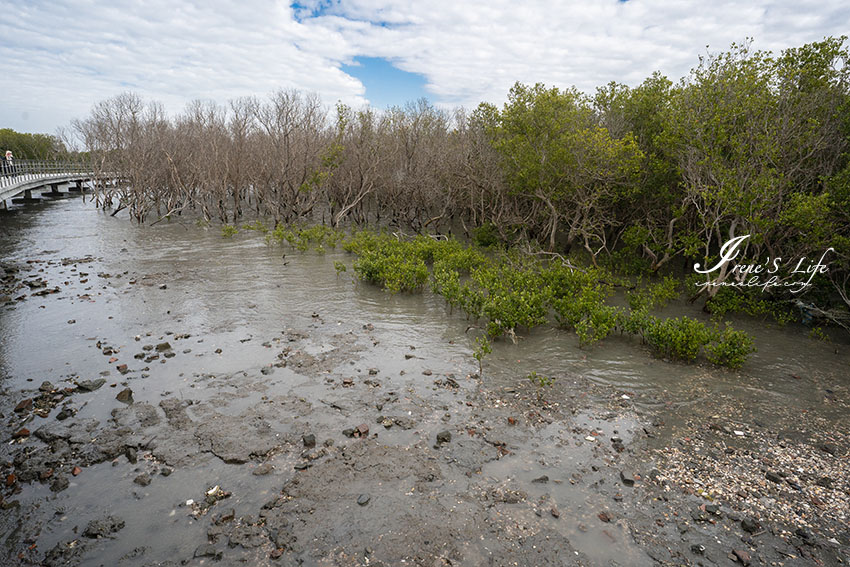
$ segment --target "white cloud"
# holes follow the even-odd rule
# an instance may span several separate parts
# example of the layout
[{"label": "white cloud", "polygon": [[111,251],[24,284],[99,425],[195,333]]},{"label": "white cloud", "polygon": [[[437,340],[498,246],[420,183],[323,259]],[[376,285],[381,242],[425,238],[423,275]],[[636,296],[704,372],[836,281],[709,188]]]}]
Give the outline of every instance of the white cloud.
[{"label": "white cloud", "polygon": [[[179,112],[187,102],[198,97],[223,102],[230,98],[253,94],[261,96],[283,86],[318,92],[328,105],[339,99],[357,105],[366,102],[364,85],[339,69],[358,55],[390,58],[403,70],[425,75],[429,97],[442,104],[472,106],[483,100],[500,103],[515,80],[577,87],[588,92],[612,79],[634,85],[657,69],[675,80],[688,72],[709,44],[713,52],[726,49],[731,42],[753,37],[755,47],[776,50],[843,33],[850,18],[850,6],[840,1],[719,1],[708,4],[681,0],[600,0],[592,2],[516,2],[512,0],[414,2],[366,0],[339,2],[299,2],[307,8],[296,17],[288,3],[269,0],[243,3],[151,0],[147,2],[82,0],[62,4],[0,0],[0,126],[26,131],[51,131],[77,117],[85,116],[93,103],[128,89],[165,104],[171,112]],[[311,18],[312,9],[321,5],[319,15]]]}]

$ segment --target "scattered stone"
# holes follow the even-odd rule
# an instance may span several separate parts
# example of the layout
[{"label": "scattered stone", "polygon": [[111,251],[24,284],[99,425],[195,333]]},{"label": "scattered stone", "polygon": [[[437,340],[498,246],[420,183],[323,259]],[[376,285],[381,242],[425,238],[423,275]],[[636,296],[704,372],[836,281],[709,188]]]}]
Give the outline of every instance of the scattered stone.
[{"label": "scattered stone", "polygon": [[532,480],[531,482],[534,483],[548,483],[550,478],[546,475],[544,475],[539,477]]},{"label": "scattered stone", "polygon": [[692,553],[693,553],[697,555],[704,555],[706,549],[704,545],[698,544],[692,544],[690,547]]},{"label": "scattered stone", "polygon": [[12,438],[15,439],[25,438],[29,436],[30,434],[30,430],[26,428],[22,428],[14,433],[13,432]]},{"label": "scattered stone", "polygon": [[733,550],[732,553],[735,559],[740,563],[746,567],[750,565],[751,561],[750,555],[746,551],[740,550]]},{"label": "scattered stone", "polygon": [[217,561],[221,559],[222,555],[222,552],[216,550],[215,545],[208,543],[201,545],[197,547],[194,553],[194,558],[201,558],[208,557],[212,558]]},{"label": "scattered stone", "polygon": [[261,374],[265,375],[269,375],[273,373],[275,369],[274,366],[265,366],[261,368]]},{"label": "scattered stone", "polygon": [[169,342],[164,342],[157,344],[155,348],[157,352],[161,352],[168,351],[172,349],[172,347]]},{"label": "scattered stone", "polygon": [[79,466],[74,466],[76,467],[73,467],[71,474],[75,477],[81,474],[82,470]]},{"label": "scattered stone", "polygon": [[302,437],[303,444],[305,448],[312,448],[316,446],[316,438],[314,434],[307,434]]},{"label": "scattered stone", "polygon": [[125,455],[128,460],[131,464],[135,464],[137,461],[137,450],[132,447],[127,447],[125,451]]},{"label": "scattered stone", "polygon": [[148,486],[151,482],[151,476],[147,473],[142,473],[135,478],[133,482],[138,485],[143,486]]},{"label": "scattered stone", "polygon": [[368,370],[368,374],[371,376],[377,375],[379,371],[377,368],[371,368]]},{"label": "scattered stone", "polygon": [[635,479],[633,475],[624,471],[620,471],[620,476],[621,480],[624,485],[629,487],[633,487],[635,483]]},{"label": "scattered stone", "polygon": [[56,389],[54,385],[52,383],[48,381],[44,381],[39,387],[39,391],[44,392],[52,392]]},{"label": "scattered stone", "polygon": [[56,477],[50,486],[50,490],[57,493],[62,491],[68,488],[69,484],[69,480],[63,475],[61,475]]},{"label": "scattered stone", "polygon": [[302,471],[307,469],[311,467],[313,463],[305,462],[301,462],[303,463],[298,463],[294,465],[294,469],[298,471]]},{"label": "scattered stone", "polygon": [[452,438],[451,432],[446,430],[438,433],[436,439],[438,444],[443,444],[451,442]]},{"label": "scattered stone", "polygon": [[363,506],[367,505],[370,501],[371,497],[367,494],[362,494],[358,497],[357,501],[358,505]]},{"label": "scattered stone", "polygon": [[263,476],[271,473],[274,467],[269,463],[264,463],[256,467],[251,473],[256,476]]},{"label": "scattered stone", "polygon": [[118,373],[125,374],[129,372],[129,370],[127,364],[121,364],[116,366],[116,369],[120,372]]},{"label": "scattered stone", "polygon": [[106,383],[106,380],[102,378],[100,378],[93,380],[86,380],[78,382],[77,386],[80,391],[86,392],[90,392],[95,391],[101,387]]},{"label": "scattered stone", "polygon": [[612,517],[608,512],[604,511],[598,513],[598,517],[602,522],[606,523],[610,523],[612,519]]},{"label": "scattered stone", "polygon": [[772,471],[767,471],[765,478],[770,481],[776,483],[781,483],[783,482],[783,478],[777,473]]},{"label": "scattered stone", "polygon": [[368,424],[364,423],[358,425],[355,431],[355,436],[364,437],[368,436],[369,432],[369,428]]},{"label": "scattered stone", "polygon": [[14,409],[15,412],[20,413],[30,410],[33,406],[33,402],[32,398],[28,398],[23,400],[16,405]]},{"label": "scattered stone", "polygon": [[120,518],[112,516],[107,516],[106,518],[99,520],[93,520],[88,523],[82,534],[85,537],[93,539],[106,537],[121,530],[125,526],[125,522]]},{"label": "scattered stone", "polygon": [[133,402],[132,391],[130,388],[125,388],[116,395],[117,400],[123,403],[128,403],[128,404]]},{"label": "scattered stone", "polygon": [[560,513],[557,507],[558,506],[554,506],[550,509],[550,513],[554,518],[558,518],[560,517]]}]

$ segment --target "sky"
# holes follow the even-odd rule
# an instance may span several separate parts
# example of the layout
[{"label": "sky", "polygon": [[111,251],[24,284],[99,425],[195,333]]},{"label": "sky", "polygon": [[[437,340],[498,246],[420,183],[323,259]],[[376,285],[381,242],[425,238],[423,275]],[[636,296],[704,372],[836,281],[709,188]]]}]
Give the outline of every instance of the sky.
[{"label": "sky", "polygon": [[613,80],[635,86],[657,69],[675,81],[686,75],[702,55],[723,51],[751,37],[755,48],[775,51],[850,32],[850,4],[844,0],[721,0],[697,2],[686,0],[588,0],[582,1],[486,0],[482,1],[320,0],[281,1],[169,0],[0,0],[0,128],[52,134],[89,114],[92,104],[128,90],[162,104],[174,117],[192,100],[201,99],[223,103],[240,96],[264,97],[277,90],[292,88],[318,93],[329,108],[339,101],[357,107],[368,104],[381,109],[424,97],[439,107],[474,106],[483,101],[501,105],[515,81],[562,87],[575,86],[588,93]]}]

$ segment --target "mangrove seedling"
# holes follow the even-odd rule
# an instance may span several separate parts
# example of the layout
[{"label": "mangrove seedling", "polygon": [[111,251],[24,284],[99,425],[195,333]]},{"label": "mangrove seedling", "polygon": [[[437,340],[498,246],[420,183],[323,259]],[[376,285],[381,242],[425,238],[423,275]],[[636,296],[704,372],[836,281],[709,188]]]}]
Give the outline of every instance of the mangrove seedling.
[{"label": "mangrove seedling", "polygon": [[473,352],[473,357],[479,362],[479,375],[483,375],[483,361],[484,357],[492,352],[492,346],[489,339],[486,337],[476,337],[476,347]]}]

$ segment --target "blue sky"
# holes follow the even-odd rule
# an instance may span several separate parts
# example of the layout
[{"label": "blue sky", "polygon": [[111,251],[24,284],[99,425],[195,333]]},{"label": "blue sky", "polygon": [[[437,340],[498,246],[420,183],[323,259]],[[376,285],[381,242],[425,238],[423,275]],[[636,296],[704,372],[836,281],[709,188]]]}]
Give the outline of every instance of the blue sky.
[{"label": "blue sky", "polygon": [[420,98],[428,98],[428,94],[425,88],[426,80],[423,75],[400,70],[385,58],[356,56],[352,64],[341,66],[344,72],[360,80],[365,87],[365,95],[371,105],[382,110],[392,106],[402,105],[407,101],[414,101]]},{"label": "blue sky", "polygon": [[212,100],[221,104],[240,96],[265,97],[276,90],[293,88],[318,94],[329,108],[339,101],[356,107],[400,105],[423,96],[440,107],[474,106],[483,100],[501,105],[514,81],[564,87],[574,86],[588,93],[612,80],[635,86],[657,69],[675,81],[688,73],[702,55],[724,49],[751,36],[755,48],[775,51],[847,32],[850,6],[845,0],[716,0],[709,4],[690,0],[494,0],[461,2],[457,0],[300,0],[296,3],[271,0],[145,0],[70,0],[63,2],[0,0],[0,126],[24,131],[53,133],[88,114],[95,103],[128,90],[161,104],[174,117],[193,99]]}]

